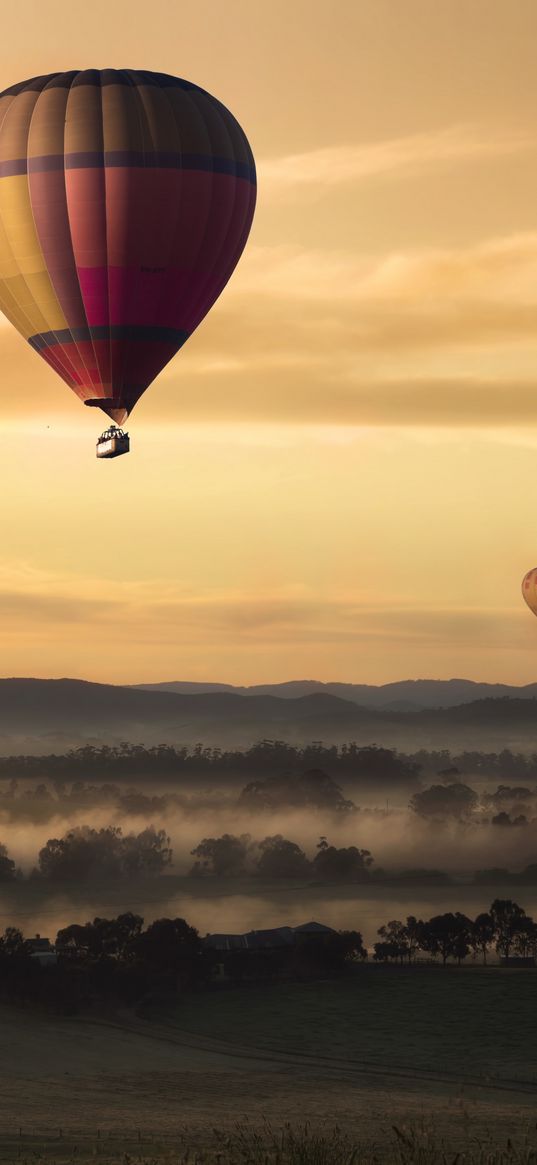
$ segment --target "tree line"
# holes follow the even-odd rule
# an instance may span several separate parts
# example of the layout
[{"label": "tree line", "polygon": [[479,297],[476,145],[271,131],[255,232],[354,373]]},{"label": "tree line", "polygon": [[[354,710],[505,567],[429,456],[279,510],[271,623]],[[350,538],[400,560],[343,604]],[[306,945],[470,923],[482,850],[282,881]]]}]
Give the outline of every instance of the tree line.
[{"label": "tree line", "polygon": [[[18,928],[8,927],[0,938],[0,997],[49,1004],[68,1012],[102,1001],[134,1005],[142,1001],[146,1004],[179,993],[207,989],[213,985],[219,968],[225,963],[227,980],[236,985],[246,982],[264,982],[279,979],[309,979],[342,974],[349,966],[366,957],[361,934],[355,931],[328,931],[321,933],[297,935],[296,941],[259,949],[238,949],[223,953],[204,942],[196,929],[180,918],[160,918],[144,928],[144,918],[130,911],[111,919],[97,918],[83,925],[75,922],[59,930],[55,941],[56,963],[40,962],[35,940],[26,939]],[[40,940],[42,948],[48,940]]]},{"label": "tree line", "polygon": [[152,747],[124,742],[117,746],[84,746],[64,753],[37,756],[15,755],[0,757],[0,779],[31,777],[54,779],[132,779],[136,777],[159,777],[163,780],[211,776],[217,784],[230,779],[277,776],[283,773],[297,773],[309,768],[322,768],[331,776],[347,777],[365,785],[398,784],[402,786],[417,786],[419,777],[428,779],[435,776],[476,776],[515,782],[537,781],[537,753],[525,754],[505,749],[498,752],[435,750],[420,749],[412,753],[406,753],[372,744],[358,744],[355,740],[334,746],[315,740],[301,748],[280,740],[261,740],[245,750],[209,747],[200,742],[191,748],[163,743]]},{"label": "tree line", "polygon": [[[267,935],[267,942],[219,950],[182,918],[160,918],[145,927],[142,916],[127,911],[112,919],[98,918],[84,924],[73,923],[59,929],[55,942],[56,962],[39,962],[48,940],[26,939],[17,927],[8,927],[0,937],[0,997],[39,1001],[68,1011],[102,1000],[134,1004],[184,992],[209,989],[223,970],[227,981],[233,985],[289,979],[304,980],[350,973],[368,959],[360,930],[295,930],[290,941],[270,941],[283,932],[252,932],[252,937]],[[425,961],[446,966],[450,961],[460,964],[470,957],[485,964],[492,948],[509,963],[513,958],[535,959],[537,952],[537,923],[513,900],[495,899],[488,910],[472,920],[458,912],[441,914],[424,921],[410,915],[405,922],[393,920],[378,928],[379,940],[374,945],[372,962],[414,966]]]},{"label": "tree line", "polygon": [[468,822],[472,821],[499,827],[518,827],[534,824],[536,819],[532,816],[535,810],[534,802],[537,795],[537,790],[524,785],[510,785],[500,784],[494,793],[486,792],[480,795],[470,786],[459,780],[435,784],[415,792],[411,798],[409,808],[421,818],[441,820],[453,819]]},{"label": "tree line", "polygon": [[[110,826],[97,829],[86,825],[69,829],[62,838],[50,838],[38,853],[37,866],[31,871],[30,878],[49,882],[79,884],[95,881],[109,881],[157,876],[167,871],[174,859],[169,835],[151,826],[136,834],[124,835],[120,827]],[[311,878],[323,881],[365,881],[373,859],[369,851],[355,846],[339,847],[331,846],[325,837],[320,838],[312,861],[296,843],[276,834],[255,842],[247,833],[239,836],[225,834],[217,838],[204,838],[190,853],[196,859],[188,872],[195,877],[233,878],[248,875],[289,878]],[[10,882],[22,877],[4,845],[0,844],[0,882]]]},{"label": "tree line", "polygon": [[459,964],[470,956],[480,956],[485,966],[487,962],[487,955],[493,948],[500,957],[508,961],[511,957],[537,959],[537,923],[514,901],[507,899],[495,899],[488,912],[481,913],[473,920],[459,912],[448,912],[424,921],[408,915],[406,922],[392,920],[378,929],[379,941],[374,944],[374,959],[379,962],[411,963],[424,954],[435,958],[439,957],[445,966],[450,958]]},{"label": "tree line", "polygon": [[143,816],[163,815],[179,811],[194,812],[209,808],[213,811],[221,807],[231,807],[252,813],[276,811],[284,808],[326,811],[339,817],[358,812],[353,802],[345,798],[335,779],[319,768],[293,774],[285,774],[249,782],[238,795],[221,791],[214,794],[195,792],[189,795],[170,792],[156,794],[110,783],[95,785],[80,780],[69,782],[55,777],[50,786],[42,782],[32,788],[12,777],[6,788],[0,790],[0,812],[12,821],[45,822],[52,818],[104,807],[112,808],[123,814]]},{"label": "tree line", "polygon": [[295,774],[308,769],[322,768],[332,776],[346,775],[373,783],[384,780],[391,783],[416,784],[418,770],[412,759],[396,752],[373,745],[360,746],[355,741],[339,745],[326,745],[320,740],[298,748],[280,740],[263,740],[244,750],[228,750],[196,744],[193,748],[163,744],[151,747],[124,742],[117,746],[84,746],[60,755],[29,756],[21,755],[0,757],[0,779],[31,777],[54,779],[71,777],[129,779],[139,776],[168,780],[182,778],[186,781],[202,776],[210,776],[218,783],[237,778],[280,776],[284,773]]},{"label": "tree line", "polygon": [[[225,833],[217,837],[205,837],[189,852],[194,861],[186,871],[189,877],[217,879],[263,878],[269,880],[285,879],[324,883],[359,884],[454,885],[453,880],[446,871],[421,867],[390,871],[374,865],[374,857],[368,849],[356,845],[338,846],[330,843],[326,836],[320,837],[310,857],[299,844],[277,833],[257,840],[246,833],[239,835]],[[98,828],[82,825],[70,829],[61,837],[50,838],[38,853],[36,866],[27,874],[30,880],[47,884],[76,885],[158,877],[172,870],[173,852],[170,838],[164,830],[150,826],[138,833],[123,834],[121,827],[111,826]],[[473,882],[477,885],[537,885],[537,863],[532,863],[517,873],[496,867],[474,871]],[[6,846],[0,843],[0,883],[12,883],[25,877],[9,854]]]},{"label": "tree line", "polygon": [[[84,825],[69,830],[62,838],[50,838],[38,853],[36,866],[28,876],[33,880],[67,883],[75,885],[91,881],[115,881],[158,876],[171,864],[173,855],[170,840],[165,831],[151,826],[136,834],[124,834],[120,827],[110,826],[97,829]],[[23,877],[4,845],[0,843],[0,882],[12,882]]]}]

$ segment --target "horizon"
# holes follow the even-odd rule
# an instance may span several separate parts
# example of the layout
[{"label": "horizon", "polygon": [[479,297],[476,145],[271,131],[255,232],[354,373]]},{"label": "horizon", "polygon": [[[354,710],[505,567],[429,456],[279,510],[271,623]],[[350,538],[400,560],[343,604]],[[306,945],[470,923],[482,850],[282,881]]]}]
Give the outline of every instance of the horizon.
[{"label": "horizon", "polygon": [[129,422],[131,453],[110,464],[95,459],[95,441],[105,421],[82,404],[0,316],[4,386],[0,401],[3,561],[0,570],[0,651],[11,674],[79,674],[112,683],[163,682],[179,658],[194,683],[210,673],[232,684],[276,683],[289,671],[340,677],[339,682],[398,683],[400,674],[468,674],[519,685],[532,681],[537,661],[537,623],[521,601],[520,580],[537,560],[532,489],[537,431],[535,304],[537,293],[535,74],[531,52],[537,35],[536,6],[522,0],[515,19],[502,0],[476,0],[462,22],[450,8],[411,0],[404,6],[337,3],[337,19],[317,0],[254,10],[243,0],[224,9],[207,0],[188,13],[156,0],[150,22],[136,0],[97,1],[73,23],[63,0],[28,1],[31,37],[15,10],[6,12],[0,58],[0,91],[26,77],[102,60],[102,27],[106,27],[109,64],[133,63],[188,78],[220,98],[242,124],[258,164],[258,203],[250,239],[234,274],[208,316],[140,402]]},{"label": "horizon", "polygon": [[294,684],[319,684],[325,686],[338,685],[347,686],[380,688],[403,684],[422,683],[440,684],[463,683],[480,686],[498,686],[516,688],[522,688],[537,684],[537,679],[518,684],[502,680],[494,680],[474,679],[466,676],[427,676],[407,677],[397,680],[390,680],[383,683],[373,683],[357,680],[325,680],[304,677],[272,681],[241,682],[233,683],[227,680],[167,679],[156,681],[139,680],[133,681],[112,681],[92,678],[79,675],[47,675],[27,674],[11,675],[0,676],[0,682],[12,680],[33,680],[58,682],[63,681],[71,681],[83,683],[131,688],[149,685],[155,687],[170,684],[187,684],[199,686],[215,684],[236,688],[279,687]]}]

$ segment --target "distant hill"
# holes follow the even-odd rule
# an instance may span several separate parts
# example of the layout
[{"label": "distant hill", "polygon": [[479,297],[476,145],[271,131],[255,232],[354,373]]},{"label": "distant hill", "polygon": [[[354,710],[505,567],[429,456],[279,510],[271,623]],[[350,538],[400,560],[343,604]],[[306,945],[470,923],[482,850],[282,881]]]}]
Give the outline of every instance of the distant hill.
[{"label": "distant hill", "polygon": [[[283,740],[298,745],[317,740],[335,744],[353,740],[362,745],[373,743],[413,751],[420,748],[488,749],[497,751],[509,747],[534,752],[537,741],[537,700],[530,698],[530,688],[507,690],[525,695],[481,699],[449,707],[421,708],[367,707],[332,693],[330,684],[303,695],[241,694],[234,689],[183,694],[168,690],[125,687],[74,680],[0,679],[0,753],[62,751],[85,742],[118,744],[122,740],[149,745],[164,743],[192,745],[198,741],[211,746],[244,748],[261,739]],[[434,681],[414,681],[418,684],[433,685]],[[472,685],[473,692],[487,685]],[[348,685],[332,685],[343,690]],[[469,681],[448,681],[457,684]]]},{"label": "distant hill", "polygon": [[261,696],[270,695],[288,699],[319,693],[335,696],[368,708],[406,711],[455,706],[489,698],[537,699],[537,683],[518,687],[502,684],[491,684],[454,678],[449,680],[428,680],[424,679],[400,681],[378,686],[309,680],[290,681],[278,684],[256,685],[245,687],[224,684],[181,681],[135,685],[136,689],[182,694],[203,694],[215,692],[230,692],[245,696]]}]

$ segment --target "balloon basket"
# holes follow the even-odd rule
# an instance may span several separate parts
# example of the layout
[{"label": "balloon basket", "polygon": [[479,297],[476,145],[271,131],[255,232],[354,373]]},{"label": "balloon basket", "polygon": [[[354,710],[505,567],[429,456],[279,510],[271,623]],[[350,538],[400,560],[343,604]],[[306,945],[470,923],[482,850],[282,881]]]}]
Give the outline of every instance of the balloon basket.
[{"label": "balloon basket", "polygon": [[130,448],[129,434],[125,432],[115,425],[111,425],[98,439],[96,446],[96,455],[98,459],[113,458],[129,452]]}]

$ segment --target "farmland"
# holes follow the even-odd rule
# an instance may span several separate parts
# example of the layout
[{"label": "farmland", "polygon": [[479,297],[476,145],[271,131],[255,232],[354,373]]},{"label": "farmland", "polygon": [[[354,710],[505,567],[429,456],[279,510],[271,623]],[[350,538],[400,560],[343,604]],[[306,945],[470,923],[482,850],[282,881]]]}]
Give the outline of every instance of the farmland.
[{"label": "farmland", "polygon": [[338,1124],[347,1135],[384,1153],[393,1136],[392,1127],[433,1120],[439,1136],[458,1146],[474,1137],[523,1140],[530,1125],[537,1091],[534,994],[537,987],[537,972],[499,969],[365,967],[344,981],[217,990],[203,996],[185,995],[180,1003],[146,1007],[142,1012],[68,1017],[3,1008],[0,1017],[0,1160],[47,1152],[56,1161],[99,1155],[105,1160],[126,1152],[155,1159],[186,1145],[211,1146],[216,1126],[225,1132],[244,1119],[255,1130],[267,1119],[275,1129],[285,1122],[327,1130]]}]

